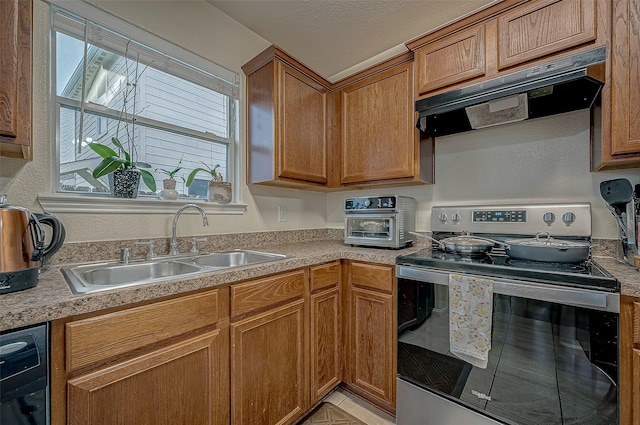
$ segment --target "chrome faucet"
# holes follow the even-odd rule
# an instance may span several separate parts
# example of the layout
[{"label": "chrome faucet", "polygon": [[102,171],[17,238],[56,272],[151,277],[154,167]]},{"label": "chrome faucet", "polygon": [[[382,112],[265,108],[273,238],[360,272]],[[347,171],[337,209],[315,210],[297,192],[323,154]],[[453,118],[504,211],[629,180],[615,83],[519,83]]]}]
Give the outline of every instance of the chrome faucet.
[{"label": "chrome faucet", "polygon": [[202,217],[203,222],[203,226],[208,226],[208,220],[205,211],[199,206],[195,204],[186,204],[177,211],[174,217],[172,231],[172,237],[170,247],[170,255],[179,255],[176,231],[178,219],[182,212],[188,208],[193,208],[197,209],[200,213]]}]

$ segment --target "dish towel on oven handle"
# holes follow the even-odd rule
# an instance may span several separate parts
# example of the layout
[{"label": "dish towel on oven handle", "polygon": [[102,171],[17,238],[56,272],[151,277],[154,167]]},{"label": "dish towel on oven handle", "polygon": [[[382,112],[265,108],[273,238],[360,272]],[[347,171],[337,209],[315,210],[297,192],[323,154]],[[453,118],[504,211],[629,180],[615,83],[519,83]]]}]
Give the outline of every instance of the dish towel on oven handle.
[{"label": "dish towel on oven handle", "polygon": [[457,274],[449,274],[450,340],[450,350],[454,355],[475,366],[483,369],[487,367],[488,361],[488,355],[491,348],[491,336],[493,297],[493,280]]}]

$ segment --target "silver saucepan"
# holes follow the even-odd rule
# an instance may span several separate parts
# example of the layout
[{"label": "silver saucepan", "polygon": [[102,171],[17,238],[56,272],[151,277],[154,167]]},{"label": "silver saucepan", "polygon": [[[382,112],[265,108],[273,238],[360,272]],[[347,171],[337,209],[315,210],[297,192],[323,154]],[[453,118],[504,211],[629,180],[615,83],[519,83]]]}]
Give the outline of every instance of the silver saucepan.
[{"label": "silver saucepan", "polygon": [[411,234],[418,237],[430,240],[440,246],[444,251],[465,256],[483,256],[489,253],[496,244],[501,245],[506,245],[505,243],[491,239],[472,236],[467,234],[463,234],[459,236],[445,238],[440,240],[415,232],[408,232]]}]

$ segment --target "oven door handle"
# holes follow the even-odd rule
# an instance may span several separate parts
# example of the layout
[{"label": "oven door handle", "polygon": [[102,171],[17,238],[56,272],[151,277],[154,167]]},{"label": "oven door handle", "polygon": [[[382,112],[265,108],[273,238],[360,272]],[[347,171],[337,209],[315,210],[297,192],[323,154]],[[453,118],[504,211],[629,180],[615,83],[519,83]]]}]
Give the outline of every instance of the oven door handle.
[{"label": "oven door handle", "polygon": [[[619,294],[592,290],[563,287],[553,285],[499,278],[490,278],[494,280],[493,287],[494,293],[574,306],[610,312],[619,313]],[[395,275],[399,278],[449,286],[449,273],[432,269],[412,267],[397,265]],[[481,276],[473,275],[460,272],[452,272],[479,278],[488,278]]]}]

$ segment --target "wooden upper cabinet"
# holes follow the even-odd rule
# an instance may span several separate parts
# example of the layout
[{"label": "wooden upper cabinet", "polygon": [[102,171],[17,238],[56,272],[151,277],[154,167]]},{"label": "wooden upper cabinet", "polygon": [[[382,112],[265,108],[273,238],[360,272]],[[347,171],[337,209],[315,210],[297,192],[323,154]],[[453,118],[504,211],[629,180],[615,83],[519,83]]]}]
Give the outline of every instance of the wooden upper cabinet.
[{"label": "wooden upper cabinet", "polygon": [[282,177],[325,184],[327,179],[327,89],[323,87],[291,67],[277,60],[276,64],[276,74],[278,78],[278,118],[276,126],[277,138],[281,141],[278,145],[278,177]]},{"label": "wooden upper cabinet", "polygon": [[405,63],[347,86],[341,89],[341,131],[342,161],[341,184],[348,184],[397,179],[415,179],[419,167],[416,163],[419,150],[419,141],[414,119],[413,86],[412,63]]},{"label": "wooden upper cabinet", "polygon": [[605,170],[640,166],[640,83],[640,13],[640,0],[615,0],[610,3],[611,28],[609,36],[606,83],[602,92],[602,112],[594,115],[597,120],[602,119],[600,132],[596,126],[592,143],[592,170]]},{"label": "wooden upper cabinet", "polygon": [[1,0],[0,5],[0,68],[0,155],[28,159],[32,159],[32,93],[32,0]]},{"label": "wooden upper cabinet", "polygon": [[407,47],[415,53],[415,76],[417,97],[422,98],[503,76],[510,73],[565,56],[604,45],[606,41],[607,13],[607,0],[503,0],[476,13],[407,43]]},{"label": "wooden upper cabinet", "polygon": [[328,182],[327,156],[328,150],[328,83],[277,48],[272,46],[242,67],[247,76],[248,132],[247,178],[249,183],[260,183],[273,185],[292,186],[299,184],[323,186]]},{"label": "wooden upper cabinet", "polygon": [[596,8],[593,0],[541,0],[528,3],[500,15],[497,20],[498,26],[498,44],[499,48],[498,65],[499,70],[524,63],[551,54],[596,40]]},{"label": "wooden upper cabinet", "polygon": [[416,75],[419,96],[440,88],[485,75],[485,24],[480,24],[460,32],[452,36],[439,40],[415,51]]}]

